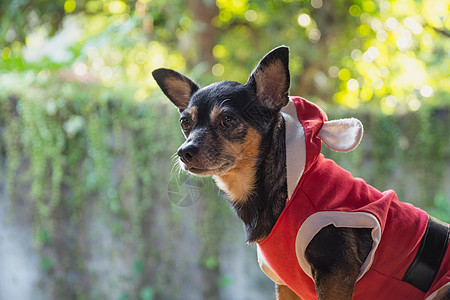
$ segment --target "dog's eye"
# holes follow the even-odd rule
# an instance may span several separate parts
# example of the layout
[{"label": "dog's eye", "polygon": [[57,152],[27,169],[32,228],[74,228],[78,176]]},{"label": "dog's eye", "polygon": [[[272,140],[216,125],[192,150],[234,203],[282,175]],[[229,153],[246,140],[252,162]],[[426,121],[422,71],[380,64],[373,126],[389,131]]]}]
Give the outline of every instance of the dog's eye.
[{"label": "dog's eye", "polygon": [[233,126],[235,122],[235,119],[229,116],[225,116],[221,119],[220,126],[227,129]]},{"label": "dog's eye", "polygon": [[191,125],[190,120],[186,118],[181,118],[180,121],[181,126],[184,131],[189,130]]}]

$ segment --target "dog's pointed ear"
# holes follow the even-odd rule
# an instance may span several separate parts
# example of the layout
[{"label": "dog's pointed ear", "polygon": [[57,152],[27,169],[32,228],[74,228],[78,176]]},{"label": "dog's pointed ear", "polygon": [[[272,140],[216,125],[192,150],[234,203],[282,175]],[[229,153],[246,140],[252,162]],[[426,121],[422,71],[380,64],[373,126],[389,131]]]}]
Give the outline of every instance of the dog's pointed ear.
[{"label": "dog's pointed ear", "polygon": [[190,98],[199,88],[194,82],[185,76],[175,71],[170,69],[161,68],[153,71],[152,74],[157,83],[161,89],[164,93],[179,110],[181,112],[187,108]]},{"label": "dog's pointed ear", "polygon": [[342,152],[347,152],[352,150],[356,148],[360,142],[362,138],[363,134],[363,125],[358,119],[352,118],[343,119],[324,122],[324,123],[317,136],[331,149],[335,151]]},{"label": "dog's pointed ear", "polygon": [[289,48],[285,46],[281,46],[274,49],[264,56],[250,76],[247,82],[247,84],[252,86],[255,89],[258,100],[265,106],[271,109],[279,110],[287,104],[289,100],[290,74],[289,73]]}]

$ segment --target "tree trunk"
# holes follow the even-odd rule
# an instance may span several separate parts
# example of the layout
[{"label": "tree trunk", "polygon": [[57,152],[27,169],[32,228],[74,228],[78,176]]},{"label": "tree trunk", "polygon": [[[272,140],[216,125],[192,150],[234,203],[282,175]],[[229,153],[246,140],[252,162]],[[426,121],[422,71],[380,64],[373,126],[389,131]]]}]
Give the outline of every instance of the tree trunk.
[{"label": "tree trunk", "polygon": [[215,44],[218,30],[212,23],[215,16],[217,16],[219,11],[215,1],[195,0],[188,0],[188,7],[191,13],[195,25],[194,27],[193,38],[195,42],[196,51],[197,57],[195,63],[206,62],[210,68],[214,65],[215,61],[213,54],[213,48]]}]

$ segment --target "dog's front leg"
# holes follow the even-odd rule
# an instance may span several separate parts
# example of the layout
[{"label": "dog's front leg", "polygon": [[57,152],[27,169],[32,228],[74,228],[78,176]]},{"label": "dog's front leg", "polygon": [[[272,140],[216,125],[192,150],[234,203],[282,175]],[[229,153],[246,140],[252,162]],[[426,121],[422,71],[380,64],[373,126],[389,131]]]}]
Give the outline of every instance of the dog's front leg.
[{"label": "dog's front leg", "polygon": [[322,228],[308,246],[305,253],[306,258],[311,266],[313,278],[315,283],[318,300],[348,300],[352,298],[354,287],[362,265],[371,249],[372,242],[370,229],[356,228],[338,228],[332,225]]},{"label": "dog's front leg", "polygon": [[276,288],[276,299],[279,300],[301,300],[301,298],[294,293],[290,288],[284,285],[278,285],[277,283]]}]

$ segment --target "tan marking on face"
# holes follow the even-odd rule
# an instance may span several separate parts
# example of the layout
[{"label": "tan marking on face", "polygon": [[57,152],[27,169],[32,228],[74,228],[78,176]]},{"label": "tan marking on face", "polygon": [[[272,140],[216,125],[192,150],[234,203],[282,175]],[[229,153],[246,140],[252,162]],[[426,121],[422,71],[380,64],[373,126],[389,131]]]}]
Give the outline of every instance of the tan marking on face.
[{"label": "tan marking on face", "polygon": [[223,109],[219,107],[215,106],[212,110],[210,114],[211,123],[214,123],[215,121],[223,111]]},{"label": "tan marking on face", "polygon": [[247,133],[244,143],[235,143],[229,142],[226,146],[226,151],[236,158],[235,166],[226,173],[219,176],[214,176],[217,186],[226,193],[232,202],[239,202],[247,200],[254,188],[256,179],[256,165],[261,139],[261,135],[254,129],[250,128]]},{"label": "tan marking on face", "polygon": [[196,123],[197,121],[198,111],[196,106],[193,106],[188,109],[188,110],[190,114],[190,116],[193,122]]}]

